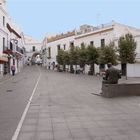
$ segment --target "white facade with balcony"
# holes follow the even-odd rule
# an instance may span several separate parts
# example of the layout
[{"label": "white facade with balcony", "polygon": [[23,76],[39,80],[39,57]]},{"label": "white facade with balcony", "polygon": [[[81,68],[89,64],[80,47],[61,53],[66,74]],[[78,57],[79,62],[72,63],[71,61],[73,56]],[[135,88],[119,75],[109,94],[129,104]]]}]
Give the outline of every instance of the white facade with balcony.
[{"label": "white facade with balcony", "polygon": [[[130,77],[140,77],[140,72],[139,74],[140,66],[140,62],[139,64],[140,58],[140,29],[139,29],[125,25],[112,21],[111,23],[107,24],[103,24],[99,26],[95,27],[94,26],[86,25],[80,26],[80,28],[76,30],[75,31],[75,35],[71,36],[72,37],[59,38],[55,40],[57,37],[58,36],[54,36],[52,38],[48,38],[52,41],[48,41],[46,38],[44,41],[45,47],[46,45],[47,54],[46,54],[49,59],[45,60],[47,61],[47,65],[49,65],[53,62],[57,63],[56,60],[56,58],[58,50],[58,45],[60,45],[60,48],[66,50],[68,50],[70,45],[70,42],[73,42],[75,47],[80,47],[83,42],[85,45],[89,45],[92,44],[96,47],[101,47],[101,42],[104,42],[105,45],[109,44],[112,41],[116,42],[115,43],[115,47],[119,46],[118,45],[118,41],[119,37],[128,33],[131,33],[134,37],[134,38],[137,42],[137,47],[136,52],[137,54],[136,59],[136,63],[134,64],[128,64],[128,68],[127,75]],[[99,66],[97,65],[95,65],[95,73],[99,73]],[[86,74],[88,71],[89,67],[86,67]],[[120,69],[121,69],[121,65],[116,66]],[[63,48],[64,44],[66,44],[65,49]],[[50,49],[50,55],[49,52],[49,47]],[[57,35],[60,36],[63,34],[59,34],[61,35]]]},{"label": "white facade with balcony", "polygon": [[[134,37],[134,38],[137,43],[137,47],[136,51],[137,55],[136,58],[136,62],[138,62],[140,58],[140,29],[136,29],[136,28],[125,25],[112,21],[111,23],[107,24],[103,24],[100,26],[94,27],[90,29],[92,30],[86,31],[80,30],[76,32],[75,40],[75,44],[76,46],[80,46],[83,42],[86,45],[90,45],[91,42],[93,42],[93,45],[96,47],[100,47],[101,45],[101,40],[104,40],[104,43],[107,45],[112,41],[116,42],[115,43],[116,48],[118,45],[118,41],[119,37],[128,33],[131,33]],[[139,70],[139,64],[137,63],[135,64],[129,64],[127,65],[128,67],[127,75],[130,77],[140,77],[140,73],[137,73],[137,66]],[[95,65],[95,73],[99,73],[100,70],[99,69],[98,65]],[[120,69],[121,69],[121,66],[120,65],[116,66]],[[87,74],[88,70],[88,68],[86,72]]]},{"label": "white facade with balcony", "polygon": [[5,62],[1,60],[2,59],[4,58],[0,57],[1,58],[0,61],[1,62],[0,67],[1,75],[8,73],[11,73],[10,69],[11,65],[15,64],[16,69],[16,73],[20,72],[24,64],[24,57],[23,44],[21,36],[22,31],[20,30],[18,26],[13,23],[7,11],[6,4],[6,0],[0,0],[0,56],[5,56],[7,60]]},{"label": "white facade with balcony", "polygon": [[0,78],[3,76],[5,67],[4,67],[6,62],[8,62],[7,54],[4,54],[3,52],[5,47],[8,47],[9,43],[8,42],[9,38],[9,34],[8,30],[6,26],[6,23],[9,22],[9,16],[6,9],[6,1],[4,0],[0,0]]}]

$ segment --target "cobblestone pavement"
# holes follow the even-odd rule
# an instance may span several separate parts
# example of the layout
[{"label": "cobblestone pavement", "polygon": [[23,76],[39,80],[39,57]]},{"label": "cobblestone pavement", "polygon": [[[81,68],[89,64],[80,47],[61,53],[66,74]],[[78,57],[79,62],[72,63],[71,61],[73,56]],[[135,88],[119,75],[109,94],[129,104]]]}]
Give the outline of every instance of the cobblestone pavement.
[{"label": "cobblestone pavement", "polygon": [[[121,97],[108,99],[100,96],[93,95],[92,93],[99,93],[101,88],[101,77],[96,77],[84,75],[75,75],[71,74],[48,71],[41,69],[41,77],[33,99],[30,106],[17,139],[18,140],[140,140],[140,97],[132,96],[134,97]],[[123,83],[126,79],[121,79]]]}]

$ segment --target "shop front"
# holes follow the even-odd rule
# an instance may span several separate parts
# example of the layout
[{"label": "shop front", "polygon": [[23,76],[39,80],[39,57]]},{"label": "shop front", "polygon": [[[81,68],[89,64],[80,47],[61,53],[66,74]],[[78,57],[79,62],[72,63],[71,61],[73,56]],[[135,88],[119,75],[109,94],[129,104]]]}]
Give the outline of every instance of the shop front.
[{"label": "shop front", "polygon": [[4,74],[6,74],[7,69],[8,71],[7,65],[8,67],[8,59],[7,55],[3,54],[0,54],[0,78],[2,78]]}]

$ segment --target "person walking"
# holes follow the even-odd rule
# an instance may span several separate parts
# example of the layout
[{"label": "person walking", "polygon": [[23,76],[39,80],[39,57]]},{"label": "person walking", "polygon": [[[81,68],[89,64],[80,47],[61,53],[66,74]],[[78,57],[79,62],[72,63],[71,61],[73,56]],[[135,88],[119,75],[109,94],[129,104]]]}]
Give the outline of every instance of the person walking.
[{"label": "person walking", "polygon": [[14,77],[15,74],[15,69],[16,71],[15,66],[16,65],[12,65],[11,68],[12,74]]}]

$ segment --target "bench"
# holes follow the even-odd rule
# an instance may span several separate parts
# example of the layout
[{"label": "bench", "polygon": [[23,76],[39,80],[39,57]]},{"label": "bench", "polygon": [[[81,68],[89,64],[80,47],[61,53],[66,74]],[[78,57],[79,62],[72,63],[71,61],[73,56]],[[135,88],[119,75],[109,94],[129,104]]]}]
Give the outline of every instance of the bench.
[{"label": "bench", "polygon": [[102,96],[105,97],[109,98],[113,97],[122,96],[140,96],[140,83],[120,83],[118,84],[102,84]]}]

